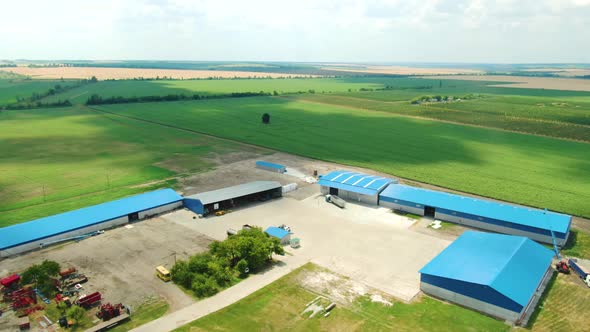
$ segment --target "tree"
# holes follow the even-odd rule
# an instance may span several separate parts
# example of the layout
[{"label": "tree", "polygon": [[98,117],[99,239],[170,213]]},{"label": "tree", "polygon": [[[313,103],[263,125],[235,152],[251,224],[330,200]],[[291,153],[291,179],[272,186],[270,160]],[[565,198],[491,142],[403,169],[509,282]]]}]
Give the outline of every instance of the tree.
[{"label": "tree", "polygon": [[188,267],[190,272],[195,273],[204,274],[208,272],[208,265],[210,261],[211,263],[212,258],[211,254],[207,253],[200,253],[190,257],[188,264]]},{"label": "tree", "polygon": [[41,265],[42,270],[44,271],[46,275],[51,276],[56,276],[59,274],[60,270],[60,266],[57,262],[48,260],[44,260]]},{"label": "tree", "polygon": [[91,105],[96,104],[100,104],[102,101],[102,97],[101,97],[97,94],[92,94],[88,99],[86,104]]},{"label": "tree", "polygon": [[172,280],[176,283],[186,288],[190,288],[192,284],[192,275],[189,269],[187,262],[183,261],[179,261],[172,267],[171,271]]},{"label": "tree", "polygon": [[196,275],[193,281],[191,289],[192,289],[196,296],[201,297],[208,297],[213,295],[218,292],[218,286],[213,279],[206,277],[202,275]]},{"label": "tree", "polygon": [[265,112],[262,116],[262,122],[265,124],[269,124],[270,122],[270,114],[266,113]]},{"label": "tree", "polygon": [[74,320],[76,325],[83,317],[84,317],[86,312],[85,311],[82,307],[75,305],[74,305],[68,309],[66,315],[69,319]]},{"label": "tree", "polygon": [[91,83],[95,83],[99,80],[94,76],[92,76],[90,80]]}]

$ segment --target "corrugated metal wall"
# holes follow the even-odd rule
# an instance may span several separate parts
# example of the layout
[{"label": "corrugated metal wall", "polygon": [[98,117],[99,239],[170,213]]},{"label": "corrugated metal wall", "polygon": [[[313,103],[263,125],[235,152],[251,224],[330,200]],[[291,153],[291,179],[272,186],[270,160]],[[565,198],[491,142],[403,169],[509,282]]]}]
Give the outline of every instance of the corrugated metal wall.
[{"label": "corrugated metal wall", "polygon": [[[450,291],[456,293],[472,298],[518,313],[519,313],[523,310],[523,306],[522,306],[488,286],[470,283],[452,279],[444,278],[426,274],[421,274],[421,282],[445,289]],[[459,266],[456,268],[465,268],[460,266]]]}]

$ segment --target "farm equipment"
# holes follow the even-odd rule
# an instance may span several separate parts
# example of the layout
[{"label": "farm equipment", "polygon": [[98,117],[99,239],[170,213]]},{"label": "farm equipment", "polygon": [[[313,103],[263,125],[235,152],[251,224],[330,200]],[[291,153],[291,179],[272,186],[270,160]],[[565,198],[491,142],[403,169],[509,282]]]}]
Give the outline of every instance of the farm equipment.
[{"label": "farm equipment", "polygon": [[127,308],[121,304],[114,305],[114,306],[108,303],[101,306],[99,312],[96,314],[98,318],[102,319],[104,321],[86,330],[86,332],[93,332],[104,331],[112,327],[117,325],[130,317],[128,308]]},{"label": "farm equipment", "polygon": [[70,267],[70,268],[60,271],[59,274],[62,279],[64,279],[66,278],[75,272],[76,272],[76,268],[74,267]]},{"label": "farm equipment", "polygon": [[34,304],[37,304],[37,298],[34,290],[30,287],[25,287],[11,293],[11,303],[12,301],[11,307],[15,310],[28,307]]},{"label": "farm equipment", "polygon": [[62,294],[58,293],[57,295],[56,293],[55,300],[56,304],[60,304],[58,303],[63,302],[65,303],[67,307],[70,307],[72,305],[70,297],[66,296],[65,296]]},{"label": "farm equipment", "polygon": [[113,306],[110,302],[105,304],[101,305],[100,309],[97,313],[98,318],[104,320],[102,321],[107,321],[124,313],[125,313],[125,308],[121,303],[114,305]]},{"label": "farm equipment", "polygon": [[567,274],[571,273],[568,265],[566,261],[564,260],[560,260],[562,261],[557,262],[555,266],[556,270],[560,273]]},{"label": "farm equipment", "polygon": [[87,309],[99,302],[102,298],[102,296],[100,292],[95,292],[90,294],[81,296],[75,303],[80,306],[86,309]]},{"label": "farm equipment", "polygon": [[587,286],[590,287],[590,272],[588,272],[587,268],[583,267],[577,259],[569,259],[568,263],[572,270],[574,270],[580,277]]},{"label": "farm equipment", "polygon": [[4,286],[6,288],[11,288],[18,284],[21,278],[20,275],[16,274],[13,274],[13,275],[0,279],[0,285]]},{"label": "farm equipment", "polygon": [[67,278],[60,283],[59,283],[57,287],[60,292],[64,292],[64,291],[74,287],[77,284],[81,284],[87,282],[88,280],[86,276],[82,274],[77,274],[73,273],[66,277]]},{"label": "farm equipment", "polygon": [[346,202],[342,199],[337,196],[328,194],[325,197],[326,202],[331,203],[340,208],[345,208]]}]

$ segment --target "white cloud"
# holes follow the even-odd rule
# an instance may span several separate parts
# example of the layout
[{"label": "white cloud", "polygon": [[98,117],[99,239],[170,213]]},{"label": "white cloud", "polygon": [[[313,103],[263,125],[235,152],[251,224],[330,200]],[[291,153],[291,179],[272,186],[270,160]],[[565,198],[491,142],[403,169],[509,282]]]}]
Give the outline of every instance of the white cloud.
[{"label": "white cloud", "polygon": [[95,0],[83,1],[65,0],[45,1],[22,0],[3,3],[3,17],[0,21],[0,58],[110,59],[114,58],[224,60],[366,61],[467,61],[484,62],[501,61],[516,62],[539,61],[590,61],[590,47],[584,37],[590,34],[590,0],[431,0],[415,1],[393,0],[262,0],[240,1],[208,0],[195,1],[187,0]]}]

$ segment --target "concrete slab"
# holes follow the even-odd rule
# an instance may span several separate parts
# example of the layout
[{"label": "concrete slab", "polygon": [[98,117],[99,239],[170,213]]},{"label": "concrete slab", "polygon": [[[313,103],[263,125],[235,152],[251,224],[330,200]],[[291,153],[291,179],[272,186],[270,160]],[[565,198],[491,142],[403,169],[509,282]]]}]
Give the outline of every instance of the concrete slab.
[{"label": "concrete slab", "polygon": [[372,287],[394,296],[402,300],[409,301],[419,293],[419,269],[450,244],[450,241],[413,231],[409,227],[414,223],[413,219],[394,214],[388,209],[371,206],[365,206],[349,203],[344,210],[324,201],[323,195],[316,195],[301,201],[290,198],[284,198],[263,203],[218,217],[211,217],[203,219],[193,219],[194,213],[183,210],[161,217],[172,222],[183,225],[218,240],[225,239],[227,228],[240,229],[244,223],[264,227],[286,224],[291,227],[294,237],[300,237],[302,246],[298,249],[287,248],[288,252]]}]

